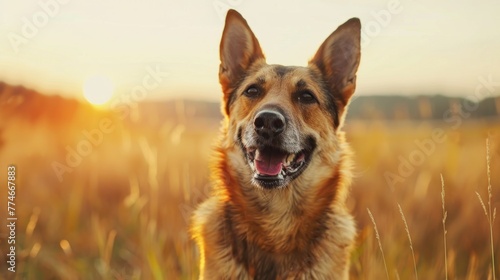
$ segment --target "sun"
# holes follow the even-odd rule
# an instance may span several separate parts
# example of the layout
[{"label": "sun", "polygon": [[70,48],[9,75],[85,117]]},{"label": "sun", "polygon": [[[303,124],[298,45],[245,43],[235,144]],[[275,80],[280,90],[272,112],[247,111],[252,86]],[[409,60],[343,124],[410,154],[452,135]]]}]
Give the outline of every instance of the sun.
[{"label": "sun", "polygon": [[86,100],[90,103],[94,105],[102,105],[109,101],[113,96],[114,91],[114,87],[112,81],[108,77],[102,76],[92,76],[87,79],[84,83],[83,88],[83,93]]}]

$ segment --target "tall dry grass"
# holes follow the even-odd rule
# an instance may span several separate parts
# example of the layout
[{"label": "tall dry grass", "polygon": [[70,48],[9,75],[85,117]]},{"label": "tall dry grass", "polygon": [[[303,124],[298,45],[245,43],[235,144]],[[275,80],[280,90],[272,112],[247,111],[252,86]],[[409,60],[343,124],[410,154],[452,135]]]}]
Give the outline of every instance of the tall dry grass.
[{"label": "tall dry grass", "polygon": [[[0,151],[0,185],[5,183],[2,173],[6,164],[15,163],[18,168],[18,191],[17,198],[18,226],[17,230],[18,256],[17,279],[196,279],[198,253],[187,232],[190,214],[197,204],[209,195],[208,166],[211,145],[216,137],[218,124],[186,120],[181,123],[166,123],[155,129],[133,124],[118,124],[115,132],[105,136],[104,141],[60,182],[55,177],[49,163],[65,156],[64,145],[74,145],[81,137],[79,129],[61,141],[49,128],[37,127],[35,132],[29,123],[18,122],[15,127],[5,127],[2,135],[5,144]],[[449,279],[486,279],[490,273],[494,277],[499,268],[493,256],[499,249],[493,242],[500,234],[494,225],[495,207],[499,203],[500,167],[500,124],[483,122],[464,124],[457,130],[447,129],[446,124],[422,123],[391,124],[375,122],[348,122],[346,126],[348,138],[355,152],[356,174],[348,204],[358,222],[359,235],[352,259],[351,275],[353,279],[412,279],[417,273],[420,279],[442,279],[446,272]],[[384,172],[397,172],[400,156],[405,157],[415,149],[414,140],[428,138],[435,126],[441,126],[448,136],[403,182],[391,187],[384,178]],[[485,211],[472,196],[484,185],[488,185],[488,224],[478,218]],[[408,242],[405,226],[397,222],[400,218],[397,203],[405,210],[408,231],[412,236],[413,258],[405,253]],[[439,173],[447,178],[446,229],[443,221],[444,199],[440,202]],[[490,136],[489,163],[491,171],[488,178],[484,158],[484,139]],[[4,274],[5,242],[3,238],[0,244],[2,249],[0,269]],[[366,208],[377,218],[376,237]],[[385,265],[376,259],[381,250]],[[442,249],[443,236],[448,243],[448,249]],[[0,219],[5,221],[5,212],[0,210]],[[45,143],[42,150],[39,143]]]},{"label": "tall dry grass", "polygon": [[444,252],[443,250],[444,255],[444,259],[445,277],[446,280],[448,279],[448,264],[447,251],[447,247],[446,234],[447,236],[446,226],[447,212],[445,208],[445,195],[444,180],[442,174],[441,175],[441,184],[442,188],[441,195],[442,204],[443,216],[442,220],[443,228],[443,236]]},{"label": "tall dry grass", "polygon": [[491,201],[492,197],[491,174],[490,167],[490,152],[489,137],[486,140],[486,158],[487,166],[486,164],[488,183],[487,187],[488,193],[488,206],[487,209],[484,203],[480,194],[476,190],[476,194],[483,209],[485,215],[488,220],[489,230],[490,236],[491,258],[491,264],[492,264],[489,277],[488,278],[492,275],[494,280],[496,279],[495,266],[495,253],[493,231],[493,226],[496,216],[496,208],[495,206],[492,213],[492,205]]},{"label": "tall dry grass", "polygon": [[385,270],[386,274],[388,280],[390,279],[386,261],[385,259],[385,255],[383,250],[383,246],[382,246],[380,237],[379,232],[377,227],[376,222],[371,212],[367,207],[367,211],[370,218],[373,224],[374,229],[375,233],[375,237],[376,237],[381,254]]},{"label": "tall dry grass", "polygon": [[413,265],[415,273],[415,279],[419,280],[418,279],[417,265],[416,263],[414,250],[410,232],[406,218],[401,207],[399,203],[397,203],[399,211],[401,215],[402,221],[404,222],[404,226],[409,242],[411,253],[413,261]]}]

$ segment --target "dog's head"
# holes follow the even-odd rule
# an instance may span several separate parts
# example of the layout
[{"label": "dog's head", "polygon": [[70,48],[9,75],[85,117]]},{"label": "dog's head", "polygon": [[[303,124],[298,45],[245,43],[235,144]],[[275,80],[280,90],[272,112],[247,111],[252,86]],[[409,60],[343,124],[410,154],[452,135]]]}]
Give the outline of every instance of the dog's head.
[{"label": "dog's head", "polygon": [[341,25],[324,42],[306,67],[268,65],[258,41],[245,20],[237,11],[230,10],[227,15],[220,47],[220,63],[219,78],[223,91],[223,109],[226,119],[226,145],[235,147],[233,158],[237,156],[238,166],[244,165],[240,175],[245,181],[266,189],[285,187],[298,178],[306,176],[313,176],[311,170],[317,170],[333,163],[335,155],[327,155],[322,153],[332,153],[338,148],[337,133],[342,123],[345,109],[355,89],[356,81],[356,73],[360,58],[360,21],[354,18]]}]

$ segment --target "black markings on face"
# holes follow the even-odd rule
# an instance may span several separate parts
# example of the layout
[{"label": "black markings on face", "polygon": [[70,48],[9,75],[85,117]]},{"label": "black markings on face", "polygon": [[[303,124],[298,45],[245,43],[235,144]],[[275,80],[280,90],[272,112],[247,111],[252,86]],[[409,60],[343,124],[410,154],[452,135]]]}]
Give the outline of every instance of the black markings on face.
[{"label": "black markings on face", "polygon": [[340,125],[339,112],[338,104],[337,103],[333,93],[329,91],[327,86],[326,83],[321,75],[318,75],[312,71],[309,71],[312,79],[314,80],[315,84],[319,86],[321,91],[321,93],[326,99],[326,104],[325,104],[327,111],[331,114],[334,126],[336,128]]},{"label": "black markings on face", "polygon": [[287,73],[291,72],[294,68],[292,67],[288,67],[280,65],[278,65],[274,67],[274,71],[279,78],[283,78]]},{"label": "black markings on face", "polygon": [[306,82],[304,80],[300,79],[296,84],[297,91],[298,90],[305,89],[307,86]]}]

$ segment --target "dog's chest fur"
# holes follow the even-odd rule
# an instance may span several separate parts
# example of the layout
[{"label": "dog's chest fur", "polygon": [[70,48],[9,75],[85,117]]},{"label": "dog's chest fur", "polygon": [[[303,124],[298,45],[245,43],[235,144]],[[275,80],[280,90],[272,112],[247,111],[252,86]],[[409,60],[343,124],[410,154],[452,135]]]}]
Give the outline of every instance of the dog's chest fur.
[{"label": "dog's chest fur", "polygon": [[200,226],[204,229],[205,237],[205,248],[207,272],[212,274],[204,275],[205,279],[214,279],[223,275],[229,279],[347,279],[348,273],[346,266],[353,241],[355,237],[355,227],[352,217],[341,209],[329,209],[316,220],[311,220],[302,225],[298,224],[299,218],[289,225],[289,231],[272,232],[257,220],[243,218],[243,214],[238,212],[230,202],[223,202],[213,198],[204,203],[197,211],[196,215],[202,215],[206,218]]}]

